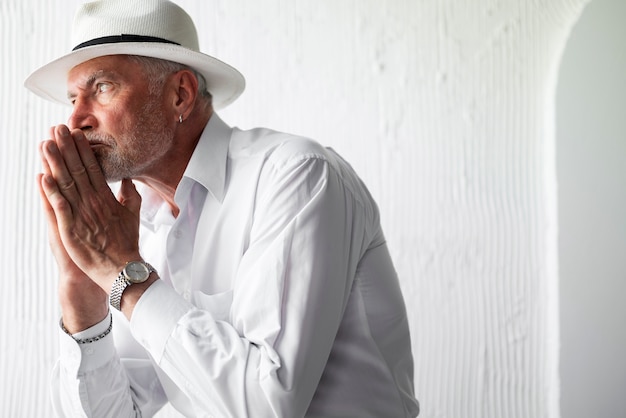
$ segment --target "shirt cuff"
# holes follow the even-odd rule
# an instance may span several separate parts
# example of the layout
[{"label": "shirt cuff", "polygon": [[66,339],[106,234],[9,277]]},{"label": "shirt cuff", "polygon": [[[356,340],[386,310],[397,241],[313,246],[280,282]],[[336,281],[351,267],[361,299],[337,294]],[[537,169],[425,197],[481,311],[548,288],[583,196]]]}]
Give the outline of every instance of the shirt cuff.
[{"label": "shirt cuff", "polygon": [[146,290],[135,305],[130,322],[131,333],[135,338],[151,355],[158,364],[163,355],[167,341],[181,318],[194,308],[193,304],[187,301],[170,286],[161,280],[157,280]]},{"label": "shirt cuff", "polygon": [[111,312],[102,321],[83,331],[70,335],[65,332],[60,326],[59,329],[59,336],[61,360],[67,370],[76,370],[77,374],[95,370],[103,366],[111,360],[116,354],[113,338],[111,333],[96,341],[85,344],[78,344],[75,339],[85,339],[95,337],[103,333],[109,326],[111,320]]}]

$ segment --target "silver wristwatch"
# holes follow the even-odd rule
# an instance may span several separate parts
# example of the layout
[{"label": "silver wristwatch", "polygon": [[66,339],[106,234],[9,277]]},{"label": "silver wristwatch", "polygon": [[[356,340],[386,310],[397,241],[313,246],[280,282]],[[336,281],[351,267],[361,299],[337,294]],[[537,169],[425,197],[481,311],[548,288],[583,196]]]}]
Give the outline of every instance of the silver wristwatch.
[{"label": "silver wristwatch", "polygon": [[121,299],[124,291],[130,284],[144,283],[152,273],[157,271],[149,264],[143,261],[132,261],[127,263],[123,270],[119,274],[115,281],[113,283],[109,299],[111,305],[118,310],[121,310]]}]

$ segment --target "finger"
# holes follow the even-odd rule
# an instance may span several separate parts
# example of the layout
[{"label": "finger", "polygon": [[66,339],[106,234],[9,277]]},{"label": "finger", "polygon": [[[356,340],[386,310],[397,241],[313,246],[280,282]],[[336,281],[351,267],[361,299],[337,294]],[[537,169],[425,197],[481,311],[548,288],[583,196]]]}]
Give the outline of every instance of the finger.
[{"label": "finger", "polygon": [[92,185],[85,166],[82,160],[76,145],[75,139],[71,134],[66,125],[58,125],[55,129],[54,138],[63,159],[69,175],[74,182],[79,194],[83,195],[92,191]]},{"label": "finger", "polygon": [[54,225],[57,231],[61,228],[69,229],[72,221],[72,206],[62,193],[54,178],[50,175],[46,174],[40,174],[39,180],[40,190],[44,204],[44,209],[50,225]]},{"label": "finger", "polygon": [[47,224],[50,244],[56,256],[57,252],[61,250],[62,246],[55,213],[44,190],[43,182],[44,182],[43,178],[46,174],[41,173],[37,175],[37,183],[39,192],[41,199],[44,214]]},{"label": "finger", "polygon": [[74,139],[76,148],[91,184],[98,192],[110,190],[100,166],[83,131],[79,129],[73,129],[70,134]]},{"label": "finger", "polygon": [[141,197],[137,191],[135,186],[131,179],[123,179],[121,183],[120,189],[118,193],[118,201],[134,214],[138,216],[140,211],[141,203]]},{"label": "finger", "polygon": [[43,141],[39,143],[38,149],[42,163],[42,168],[44,173],[51,175],[51,171],[48,163],[44,155],[44,151],[43,148],[45,145],[45,141]]},{"label": "finger", "polygon": [[48,199],[43,187],[43,180],[44,174],[40,172],[37,176],[37,183],[39,192],[41,199],[45,217],[49,225],[56,225],[56,216],[54,215],[54,211],[48,200]]},{"label": "finger", "polygon": [[79,198],[78,192],[75,181],[69,173],[62,156],[55,141],[54,140],[44,141],[41,147],[44,161],[44,166],[47,166],[49,176],[44,176],[44,185],[51,181],[55,183],[58,190],[70,203],[78,202]]},{"label": "finger", "polygon": [[60,268],[64,271],[69,271],[74,265],[67,252],[61,239],[54,210],[50,204],[47,196],[44,190],[43,181],[44,173],[37,174],[37,180],[38,188],[41,199],[44,214],[48,229],[48,239],[53,254]]}]

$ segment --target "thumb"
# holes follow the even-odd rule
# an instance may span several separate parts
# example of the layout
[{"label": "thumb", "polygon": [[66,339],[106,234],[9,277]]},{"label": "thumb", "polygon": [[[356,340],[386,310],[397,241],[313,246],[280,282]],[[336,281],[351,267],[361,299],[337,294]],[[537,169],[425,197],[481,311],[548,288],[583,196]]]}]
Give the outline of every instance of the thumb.
[{"label": "thumb", "polygon": [[130,211],[135,214],[139,214],[140,209],[141,205],[141,197],[137,191],[134,184],[131,179],[123,179],[117,197],[118,201]]}]

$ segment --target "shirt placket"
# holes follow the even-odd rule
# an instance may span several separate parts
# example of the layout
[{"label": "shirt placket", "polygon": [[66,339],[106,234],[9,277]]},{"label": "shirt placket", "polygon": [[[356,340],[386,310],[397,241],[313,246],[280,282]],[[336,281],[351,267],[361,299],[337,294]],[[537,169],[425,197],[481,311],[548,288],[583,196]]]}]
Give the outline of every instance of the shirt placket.
[{"label": "shirt placket", "polygon": [[202,200],[206,193],[203,186],[189,179],[184,179],[183,189],[180,194],[181,200],[185,203],[180,206],[181,210],[168,235],[167,240],[167,256],[169,269],[171,276],[171,283],[175,290],[187,300],[190,300],[192,289],[192,264],[193,246],[197,224],[199,217],[199,208],[201,207],[198,202]]}]

